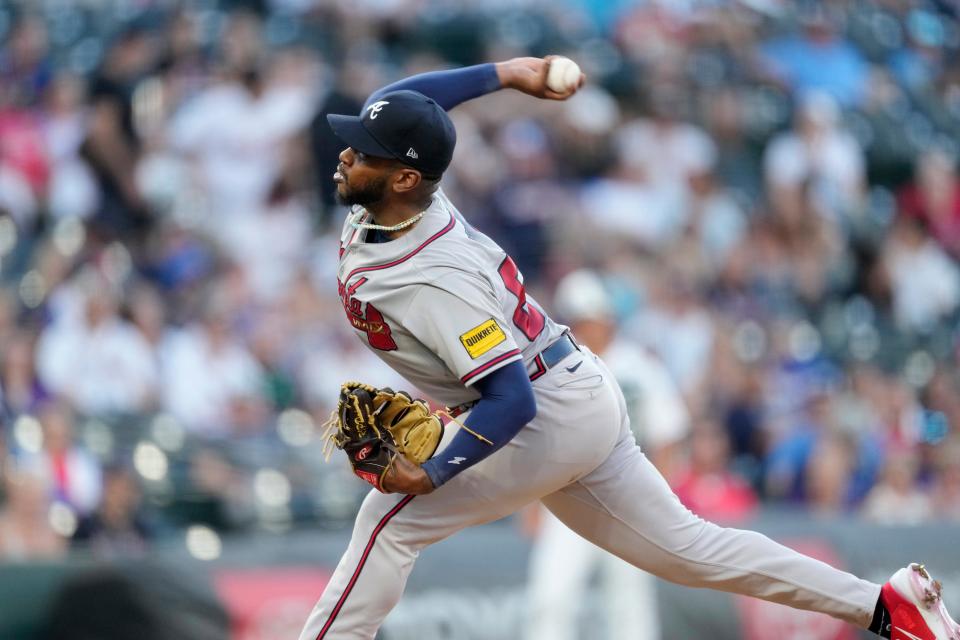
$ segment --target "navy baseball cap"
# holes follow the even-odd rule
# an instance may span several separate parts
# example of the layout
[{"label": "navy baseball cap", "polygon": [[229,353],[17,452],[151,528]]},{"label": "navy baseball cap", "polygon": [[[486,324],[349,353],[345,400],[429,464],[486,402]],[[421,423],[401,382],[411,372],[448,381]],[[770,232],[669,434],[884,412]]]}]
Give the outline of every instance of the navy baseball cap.
[{"label": "navy baseball cap", "polygon": [[332,114],[327,115],[327,120],[334,132],[341,140],[354,149],[371,156],[396,159],[430,177],[440,176],[448,168],[456,143],[456,135],[454,127],[446,111],[430,98],[418,92],[409,90],[400,90],[384,94],[377,100],[365,106],[359,116]]}]

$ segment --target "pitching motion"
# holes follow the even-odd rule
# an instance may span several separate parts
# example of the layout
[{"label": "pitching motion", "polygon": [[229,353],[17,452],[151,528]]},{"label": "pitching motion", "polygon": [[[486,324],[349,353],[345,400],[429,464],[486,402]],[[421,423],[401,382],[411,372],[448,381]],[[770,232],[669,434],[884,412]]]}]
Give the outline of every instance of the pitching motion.
[{"label": "pitching motion", "polygon": [[756,532],[718,527],[685,509],[634,441],[622,393],[602,360],[578,343],[567,327],[555,323],[527,292],[519,268],[497,244],[469,224],[439,186],[451,160],[457,136],[447,112],[460,103],[508,88],[542,99],[564,100],[585,82],[582,74],[568,83],[569,64],[558,82],[548,82],[554,57],[526,58],[413,76],[373,93],[359,115],[329,115],[330,126],[346,145],[334,178],[340,198],[351,207],[340,236],[338,287],[345,314],[358,339],[423,393],[448,407],[459,418],[442,429],[437,418],[407,395],[351,383],[343,388],[333,441],[347,453],[356,473],[376,487],[362,503],[348,547],[300,635],[300,640],[371,640],[403,593],[406,580],[421,549],[466,527],[499,519],[538,499],[572,531],[639,568],[676,583],[737,593],[827,614],[894,640],[960,640],[960,629],[944,609],[939,586],[919,564],[901,570],[885,585],[874,584],[791,550]]}]

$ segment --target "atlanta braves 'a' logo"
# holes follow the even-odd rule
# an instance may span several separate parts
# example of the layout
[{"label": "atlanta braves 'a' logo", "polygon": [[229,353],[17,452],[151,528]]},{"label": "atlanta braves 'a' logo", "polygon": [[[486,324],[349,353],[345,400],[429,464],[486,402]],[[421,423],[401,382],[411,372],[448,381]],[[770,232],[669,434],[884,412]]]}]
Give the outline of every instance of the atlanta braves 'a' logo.
[{"label": "atlanta braves 'a' logo", "polygon": [[353,296],[357,289],[366,282],[366,278],[360,278],[355,284],[348,288],[338,281],[338,291],[348,320],[355,329],[366,334],[368,342],[372,348],[384,351],[392,351],[398,348],[392,336],[391,328],[385,320],[381,312],[369,302],[365,303]]},{"label": "atlanta braves 'a' logo", "polygon": [[389,104],[389,101],[377,101],[365,108],[368,110],[369,119],[376,119],[378,115],[382,110],[385,105]]}]

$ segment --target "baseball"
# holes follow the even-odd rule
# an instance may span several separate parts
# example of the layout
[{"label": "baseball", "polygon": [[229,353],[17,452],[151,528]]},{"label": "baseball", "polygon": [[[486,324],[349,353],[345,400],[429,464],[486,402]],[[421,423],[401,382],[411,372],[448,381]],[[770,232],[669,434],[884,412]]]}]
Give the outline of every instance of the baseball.
[{"label": "baseball", "polygon": [[566,94],[575,90],[579,82],[581,74],[581,70],[577,63],[570,59],[565,57],[557,57],[550,60],[546,81],[546,84],[549,89],[560,94]]}]

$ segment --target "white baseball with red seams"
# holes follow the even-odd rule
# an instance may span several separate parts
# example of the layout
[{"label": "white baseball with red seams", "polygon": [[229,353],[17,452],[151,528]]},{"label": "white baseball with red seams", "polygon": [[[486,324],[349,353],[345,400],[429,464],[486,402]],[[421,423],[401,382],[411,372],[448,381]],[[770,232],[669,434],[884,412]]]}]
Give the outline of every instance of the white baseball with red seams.
[{"label": "white baseball with red seams", "polygon": [[[635,442],[623,395],[603,361],[585,348],[575,349],[548,369],[538,354],[563,336],[566,328],[554,322],[526,292],[518,268],[499,246],[466,222],[440,189],[422,219],[405,234],[386,243],[366,243],[367,230],[344,224],[337,282],[345,314],[358,339],[426,395],[451,407],[480,398],[473,383],[510,362],[521,361],[527,366],[537,404],[537,416],[499,451],[460,473],[430,494],[413,497],[370,491],[361,508],[349,546],[301,634],[300,640],[373,639],[387,614],[398,601],[420,550],[467,527],[502,518],[538,499],[574,532],[645,571],[684,585],[720,589],[831,615],[864,628],[870,625],[881,587],[786,548],[758,533],[725,528],[703,521],[684,507]],[[451,423],[436,455],[445,464],[459,464],[463,458],[444,459],[444,450],[458,429]]]},{"label": "white baseball with red seams", "polygon": [[582,72],[578,64],[569,58],[559,56],[550,59],[546,81],[548,88],[560,94],[567,94],[576,89],[579,83]]}]

